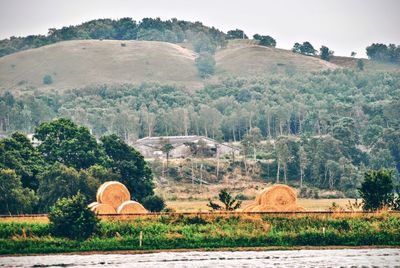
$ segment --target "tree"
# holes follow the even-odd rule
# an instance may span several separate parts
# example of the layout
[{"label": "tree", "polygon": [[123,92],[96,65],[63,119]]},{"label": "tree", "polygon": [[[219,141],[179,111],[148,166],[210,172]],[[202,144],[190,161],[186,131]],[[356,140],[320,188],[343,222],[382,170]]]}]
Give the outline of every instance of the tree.
[{"label": "tree", "polygon": [[78,126],[75,123],[68,119],[61,118],[50,122],[44,122],[37,128],[36,128],[34,137],[42,143],[37,147],[45,160],[50,164],[57,162],[59,162],[77,169],[87,168],[95,164],[102,163],[104,160],[104,154],[100,149],[94,136],[92,136],[87,128]]},{"label": "tree", "polygon": [[305,55],[315,55],[316,51],[313,46],[312,46],[310,42],[306,41],[307,42],[303,42],[303,44],[295,43],[292,49],[293,52]]},{"label": "tree", "polygon": [[70,198],[61,198],[52,206],[48,215],[51,230],[55,235],[79,240],[84,240],[90,237],[95,232],[98,227],[99,220],[97,218],[94,212],[89,209],[87,201],[83,194],[78,193]]},{"label": "tree", "polygon": [[351,53],[351,57],[355,57],[357,53],[353,51]]},{"label": "tree", "polygon": [[365,173],[364,181],[362,182],[361,186],[358,190],[363,201],[363,209],[368,211],[373,210],[377,210],[381,209],[385,207],[390,207],[393,201],[394,196],[393,192],[394,188],[392,179],[393,177],[393,170],[381,169],[379,170],[371,170]]},{"label": "tree", "polygon": [[151,170],[141,154],[133,148],[129,146],[122,140],[114,134],[107,136],[103,136],[101,139],[101,146],[106,153],[109,159],[108,166],[112,169],[114,173],[117,173],[121,176],[120,180],[128,189],[133,197],[139,201],[142,201],[146,196],[153,195],[153,187],[154,187],[152,174]]},{"label": "tree", "polygon": [[358,59],[357,62],[357,68],[359,71],[363,71],[364,69],[364,61],[362,59]]},{"label": "tree", "polygon": [[324,60],[329,61],[333,55],[334,53],[335,52],[329,49],[329,48],[325,46],[321,46],[320,51],[320,58]]},{"label": "tree", "polygon": [[254,39],[259,41],[259,45],[263,46],[267,46],[274,47],[276,46],[276,40],[270,36],[265,36],[257,34],[253,35],[253,37]]},{"label": "tree", "polygon": [[196,58],[195,63],[200,77],[205,78],[214,74],[215,70],[215,65],[216,65],[214,57],[211,54],[207,53],[202,53]]},{"label": "tree", "polygon": [[260,129],[256,127],[249,130],[249,131],[243,138],[241,142],[242,145],[244,149],[244,154],[246,155],[253,154],[253,159],[256,160],[256,155],[257,149],[262,138],[261,131]]},{"label": "tree", "polygon": [[41,211],[47,211],[49,207],[55,203],[59,198],[66,197],[71,197],[79,192],[89,200],[95,200],[96,192],[100,184],[99,180],[90,176],[86,171],[82,170],[79,172],[72,167],[68,167],[60,163],[56,163],[44,172],[39,175],[39,186],[38,191],[40,207]]},{"label": "tree", "polygon": [[248,36],[243,32],[245,31],[238,29],[234,29],[236,30],[229,30],[227,33],[226,39],[248,39]]},{"label": "tree", "polygon": [[21,181],[20,177],[16,174],[14,170],[8,169],[0,169],[0,214],[10,214],[31,213],[37,201],[37,198],[32,190],[23,187]]},{"label": "tree", "polygon": [[148,210],[152,212],[159,212],[163,210],[166,206],[164,199],[158,196],[152,195],[154,196],[148,196],[143,199],[143,206]]},{"label": "tree", "polygon": [[299,156],[300,174],[300,188],[304,187],[303,186],[303,183],[305,171],[308,165],[308,159],[307,154],[304,148],[304,146],[300,146],[299,152]]},{"label": "tree", "polygon": [[53,79],[51,75],[45,75],[43,78],[43,84],[48,85],[52,84],[53,83]]},{"label": "tree", "polygon": [[36,190],[38,186],[37,174],[38,174],[45,169],[46,165],[43,158],[39,152],[33,147],[29,139],[23,134],[15,132],[9,138],[5,138],[0,140],[0,168],[7,169],[13,169],[21,179],[23,187],[28,187],[34,190]]},{"label": "tree", "polygon": [[162,152],[166,154],[166,155],[167,162],[166,167],[168,171],[168,165],[169,161],[170,153],[174,148],[172,144],[170,143],[169,139],[161,139],[160,142],[160,148]]},{"label": "tree", "polygon": [[209,203],[206,205],[209,207],[213,210],[219,210],[223,209],[227,211],[232,211],[237,209],[240,208],[242,201],[241,201],[236,198],[232,197],[232,195],[225,189],[221,189],[218,196],[219,197],[219,201],[224,205],[224,207],[220,205],[209,200]]}]

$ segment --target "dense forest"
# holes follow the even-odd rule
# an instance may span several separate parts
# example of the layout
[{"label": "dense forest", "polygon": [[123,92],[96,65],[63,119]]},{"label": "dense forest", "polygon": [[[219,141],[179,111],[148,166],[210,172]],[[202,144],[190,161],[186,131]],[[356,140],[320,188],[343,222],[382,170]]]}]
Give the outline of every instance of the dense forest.
[{"label": "dense forest", "polygon": [[351,195],[355,193],[355,187],[366,168],[393,168],[400,172],[400,108],[400,73],[371,73],[348,70],[338,70],[302,75],[274,75],[263,78],[230,78],[207,84],[203,90],[194,90],[166,85],[151,84],[115,86],[103,86],[72,90],[63,93],[34,91],[15,96],[8,92],[0,96],[0,126],[3,132],[23,131],[30,134],[41,122],[60,117],[70,118],[79,124],[87,126],[96,137],[113,133],[131,145],[137,138],[148,136],[189,135],[202,135],[226,142],[240,142],[243,154],[248,158],[259,160],[274,160],[266,179],[280,181],[294,181],[319,187],[347,191]]}]

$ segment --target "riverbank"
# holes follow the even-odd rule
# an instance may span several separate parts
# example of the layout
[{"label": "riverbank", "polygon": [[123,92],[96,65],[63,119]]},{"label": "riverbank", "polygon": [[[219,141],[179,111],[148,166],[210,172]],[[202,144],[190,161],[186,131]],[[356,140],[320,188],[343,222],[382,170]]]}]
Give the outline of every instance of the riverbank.
[{"label": "riverbank", "polygon": [[66,239],[52,236],[49,224],[45,223],[28,223],[8,222],[0,223],[0,254],[36,254],[78,252],[129,252],[133,251],[142,252],[173,250],[180,250],[184,251],[197,249],[206,250],[227,249],[236,251],[241,248],[253,250],[259,248],[263,250],[276,248],[281,250],[296,247],[320,246],[324,247],[339,246],[351,247],[358,246],[400,246],[400,218],[398,214],[349,215],[339,214],[295,216],[289,217],[261,215],[162,215],[155,217],[144,217],[125,220],[102,221],[96,234],[88,240],[82,241]]}]

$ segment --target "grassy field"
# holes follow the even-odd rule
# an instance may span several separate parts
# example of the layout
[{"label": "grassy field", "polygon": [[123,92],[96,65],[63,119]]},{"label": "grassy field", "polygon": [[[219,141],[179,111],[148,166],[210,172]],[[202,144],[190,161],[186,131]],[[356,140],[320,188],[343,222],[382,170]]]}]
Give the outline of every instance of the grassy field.
[{"label": "grassy field", "polygon": [[[148,217],[143,217],[127,220],[101,221],[98,230],[90,239],[83,241],[73,240],[52,236],[50,226],[45,223],[0,223],[0,254],[15,254],[96,251],[127,250],[192,249],[200,248],[205,249],[245,247],[243,248],[277,246],[285,247],[302,246],[371,246],[375,245],[400,246],[400,216],[386,213],[381,214],[357,215],[346,215],[338,213],[333,215],[293,216],[262,216],[197,215],[187,216],[179,215]],[[140,231],[143,235],[142,247],[139,243]]]},{"label": "grassy field", "polygon": [[[334,202],[341,207],[345,208],[349,201],[354,203],[354,199],[299,199],[298,204],[303,207],[308,211],[327,211],[332,204]],[[201,212],[208,211],[211,209],[207,206],[208,200],[200,201],[196,200],[192,201],[180,201],[167,201],[167,207],[174,209],[177,212]],[[247,200],[242,202],[242,207],[246,206],[253,202],[252,200]]]}]

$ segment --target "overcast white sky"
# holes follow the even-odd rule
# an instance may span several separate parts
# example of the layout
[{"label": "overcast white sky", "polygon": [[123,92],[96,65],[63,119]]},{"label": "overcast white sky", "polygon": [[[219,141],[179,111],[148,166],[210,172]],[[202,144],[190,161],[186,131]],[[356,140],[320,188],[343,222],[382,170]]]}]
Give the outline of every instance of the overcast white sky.
[{"label": "overcast white sky", "polygon": [[309,41],[317,48],[324,44],[334,51],[336,55],[349,56],[351,51],[356,51],[359,56],[365,56],[365,47],[374,42],[400,44],[400,0],[262,0],[247,0],[243,1],[231,0],[200,0],[194,1],[186,0],[144,0],[140,1],[132,0],[6,0],[0,0],[0,40],[12,36],[25,36],[31,34],[46,34],[49,28],[75,25],[93,19],[131,17],[138,21],[145,17],[159,17],[163,19],[175,18],[192,21],[200,21],[209,26],[214,26],[225,32],[231,29],[239,28],[244,30],[249,37],[256,33],[273,36],[277,41],[277,47],[281,48],[290,49],[295,42]]}]

